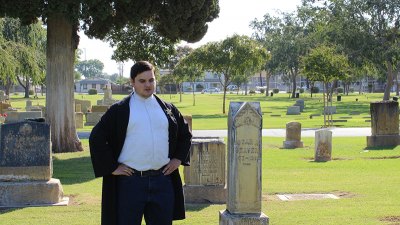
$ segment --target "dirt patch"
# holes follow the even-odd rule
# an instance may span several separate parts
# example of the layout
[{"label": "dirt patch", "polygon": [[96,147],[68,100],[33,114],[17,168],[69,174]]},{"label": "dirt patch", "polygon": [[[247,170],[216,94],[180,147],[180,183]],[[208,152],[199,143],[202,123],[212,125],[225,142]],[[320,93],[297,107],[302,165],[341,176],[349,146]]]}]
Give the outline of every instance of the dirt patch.
[{"label": "dirt patch", "polygon": [[278,196],[277,198],[276,195],[262,195],[262,201],[275,201],[279,200]]},{"label": "dirt patch", "polygon": [[[334,157],[334,158],[331,159],[333,160],[354,160],[351,158],[338,158]],[[302,158],[307,161],[314,162],[315,158],[313,157],[310,157],[306,158]]]},{"label": "dirt patch", "polygon": [[388,222],[392,225],[400,225],[400,216],[386,216],[388,217],[381,218],[380,221],[384,222]]},{"label": "dirt patch", "polygon": [[352,198],[356,196],[357,195],[349,192],[345,192],[338,191],[331,193],[340,198]]}]

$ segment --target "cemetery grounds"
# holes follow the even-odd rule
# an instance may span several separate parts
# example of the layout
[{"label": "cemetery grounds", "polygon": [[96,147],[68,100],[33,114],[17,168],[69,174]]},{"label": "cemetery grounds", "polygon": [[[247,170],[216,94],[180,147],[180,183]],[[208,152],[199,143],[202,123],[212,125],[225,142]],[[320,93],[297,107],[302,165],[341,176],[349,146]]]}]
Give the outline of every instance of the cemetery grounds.
[{"label": "cemetery grounds", "polygon": [[[302,138],[304,148],[288,150],[281,147],[285,137],[263,137],[262,174],[262,211],[270,218],[270,224],[284,225],[301,224],[352,224],[391,225],[400,224],[400,147],[373,149],[366,149],[366,137],[333,137],[332,161],[323,163],[313,162],[314,152],[314,138]],[[82,139],[85,152],[53,154],[54,171],[53,177],[61,180],[65,195],[70,198],[70,206],[44,207],[32,207],[13,209],[0,209],[0,224],[44,224],[91,224],[96,225],[100,223],[101,179],[95,179],[91,166],[87,140]],[[310,119],[311,114],[322,114],[322,93],[310,98],[308,94],[303,94],[299,97],[305,100],[305,110],[299,115],[286,116],[286,109],[297,99],[290,99],[288,94],[278,94],[273,97],[266,97],[260,94],[249,96],[228,94],[226,107],[228,111],[229,101],[260,101],[263,114],[263,128],[285,128],[285,124],[290,121],[300,122],[303,128],[317,128],[323,126],[323,116],[314,116]],[[175,104],[183,114],[193,115],[193,129],[226,129],[227,117],[222,112],[222,94],[196,94],[196,106],[193,106],[192,94],[185,94],[181,103],[178,95],[161,95],[162,98]],[[347,117],[347,122],[338,122],[333,125],[344,127],[369,127],[369,102],[381,100],[382,94],[352,94],[348,96],[342,96],[342,102],[333,102],[337,107],[338,114],[334,114],[334,118]],[[173,222],[176,224],[201,225],[210,224],[218,224],[218,212],[227,208],[224,204],[211,205],[203,204],[200,205],[187,205],[187,220]],[[340,199],[281,201],[276,194],[311,194],[313,193],[334,194]],[[11,96],[11,106],[24,109],[26,99],[19,96]],[[102,96],[77,95],[76,98],[92,100],[92,106]],[[39,99],[30,99],[36,104],[44,105],[44,97],[39,95]],[[91,127],[83,127],[82,131],[90,131]],[[125,96],[112,95],[117,100]]]}]

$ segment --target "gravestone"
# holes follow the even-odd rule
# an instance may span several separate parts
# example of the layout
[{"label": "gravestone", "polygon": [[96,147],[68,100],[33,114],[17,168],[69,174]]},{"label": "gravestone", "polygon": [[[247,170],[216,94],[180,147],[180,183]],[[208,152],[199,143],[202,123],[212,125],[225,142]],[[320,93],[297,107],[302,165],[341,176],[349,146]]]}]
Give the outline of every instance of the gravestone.
[{"label": "gravestone", "polygon": [[109,107],[108,105],[93,105],[91,109],[91,112],[103,112],[103,113],[107,111]]},{"label": "gravestone", "polygon": [[400,145],[399,126],[399,116],[398,101],[380,101],[370,103],[371,123],[371,136],[367,136],[367,147],[395,146]]},{"label": "gravestone", "polygon": [[324,109],[324,114],[327,115],[336,114],[336,106],[325,106]]},{"label": "gravestone", "polygon": [[327,129],[322,129],[315,132],[315,157],[314,161],[317,162],[326,162],[331,160],[332,148],[332,131],[331,131]]},{"label": "gravestone", "polygon": [[75,112],[75,125],[77,129],[82,128],[83,128],[84,124],[83,119],[83,113],[81,112]]},{"label": "gravestone", "polygon": [[289,106],[287,109],[287,111],[286,115],[299,115],[300,113],[300,106]]},{"label": "gravestone", "polygon": [[303,112],[305,107],[305,104],[303,99],[298,99],[294,105],[295,106],[299,106],[300,108],[300,112]]},{"label": "gravestone", "polygon": [[81,110],[82,112],[86,112],[90,111],[91,107],[92,107],[91,102],[90,100],[86,100],[74,99],[75,105],[75,109],[76,107],[76,105],[79,104],[81,105]]},{"label": "gravestone", "polygon": [[192,141],[190,152],[191,165],[188,167],[184,167],[184,177],[185,183],[184,187],[185,201],[187,203],[215,203],[217,204],[226,203],[226,196],[227,190],[225,186],[225,170],[226,160],[225,162],[226,147],[223,138],[201,137],[194,137]]},{"label": "gravestone", "polygon": [[31,100],[27,100],[26,103],[26,108],[25,106],[26,111],[31,111],[32,103],[32,101]]},{"label": "gravestone", "polygon": [[9,111],[8,110],[11,106],[11,104],[3,102],[0,102],[0,113],[4,113]]},{"label": "gravestone", "polygon": [[60,180],[52,178],[52,163],[50,141],[50,125],[43,122],[26,121],[0,125],[0,207],[21,207],[33,205],[50,205],[63,203],[67,205],[67,199],[63,198],[63,192]]},{"label": "gravestone", "polygon": [[42,111],[29,111],[23,112],[13,111],[9,111],[6,118],[5,123],[10,123],[24,121],[25,119],[32,118],[38,118],[42,117]]},{"label": "gravestone", "polygon": [[97,105],[102,105],[109,106],[115,103],[116,102],[118,101],[113,99],[112,98],[112,92],[111,87],[110,85],[106,85],[106,88],[104,90],[104,95],[103,99],[97,101]]},{"label": "gravestone", "polygon": [[83,125],[88,126],[93,126],[97,124],[100,120],[102,116],[103,116],[105,112],[88,112],[84,115],[86,115],[86,123]]},{"label": "gravestone", "polygon": [[261,157],[262,153],[261,149],[262,145],[261,141],[262,115],[259,102],[231,102],[228,117],[228,169],[227,186],[228,190],[227,209],[220,212],[219,217],[220,225],[237,225],[241,224],[252,225],[254,224],[265,225],[269,224],[269,219],[265,214],[261,212],[261,192],[262,188],[261,181]]},{"label": "gravestone", "polygon": [[110,107],[107,105],[93,105],[91,111],[86,113],[86,121],[85,126],[93,126],[97,124],[108,109]]},{"label": "gravestone", "polygon": [[303,143],[301,140],[301,123],[297,122],[290,122],[286,124],[286,138],[284,142],[283,143],[283,148],[288,149],[301,148],[303,147]]},{"label": "gravestone", "polygon": [[80,104],[75,104],[75,112],[82,112],[82,105]]}]

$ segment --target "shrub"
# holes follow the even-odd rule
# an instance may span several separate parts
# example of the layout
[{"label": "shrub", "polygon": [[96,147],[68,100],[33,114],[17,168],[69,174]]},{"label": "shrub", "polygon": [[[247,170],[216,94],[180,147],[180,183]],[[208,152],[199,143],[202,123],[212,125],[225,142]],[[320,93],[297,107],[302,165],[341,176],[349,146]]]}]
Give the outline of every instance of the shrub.
[{"label": "shrub", "polygon": [[319,88],[314,86],[314,87],[311,88],[311,92],[314,93],[319,93]]},{"label": "shrub", "polygon": [[304,88],[300,88],[298,89],[299,93],[304,93]]},{"label": "shrub", "polygon": [[97,90],[95,89],[89,89],[88,92],[89,95],[97,95]]},{"label": "shrub", "polygon": [[278,88],[274,88],[273,91],[274,95],[275,94],[279,93],[279,89]]},{"label": "shrub", "polygon": [[28,93],[30,95],[34,95],[34,91],[33,90],[29,90]]},{"label": "shrub", "polygon": [[249,94],[255,94],[255,90],[251,90],[250,89]]},{"label": "shrub", "polygon": [[354,88],[351,88],[350,87],[349,92],[353,93],[354,92]]},{"label": "shrub", "polygon": [[344,91],[343,87],[338,87],[337,89],[337,93],[344,93]]},{"label": "shrub", "polygon": [[264,94],[265,93],[265,89],[261,88],[263,89],[258,90],[260,91],[260,93]]}]

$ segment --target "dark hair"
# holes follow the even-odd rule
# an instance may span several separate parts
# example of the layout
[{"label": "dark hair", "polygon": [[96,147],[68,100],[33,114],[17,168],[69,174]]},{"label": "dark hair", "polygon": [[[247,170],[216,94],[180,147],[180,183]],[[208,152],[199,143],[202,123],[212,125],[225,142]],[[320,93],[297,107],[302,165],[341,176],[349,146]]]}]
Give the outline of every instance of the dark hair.
[{"label": "dark hair", "polygon": [[146,61],[138,61],[131,67],[130,76],[133,81],[137,75],[143,72],[147,71],[152,70],[154,71],[154,67],[150,62]]}]

